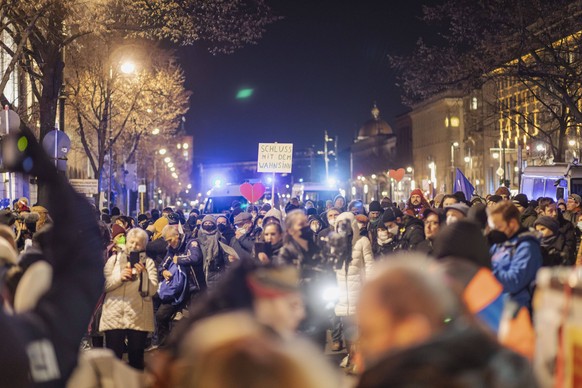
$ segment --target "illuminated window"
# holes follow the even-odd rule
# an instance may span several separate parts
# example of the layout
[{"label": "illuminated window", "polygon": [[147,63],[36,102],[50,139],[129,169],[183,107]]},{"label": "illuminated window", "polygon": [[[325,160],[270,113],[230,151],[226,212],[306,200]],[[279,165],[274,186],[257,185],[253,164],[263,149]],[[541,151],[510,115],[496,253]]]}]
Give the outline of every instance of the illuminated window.
[{"label": "illuminated window", "polygon": [[460,125],[460,119],[458,117],[454,116],[453,115],[450,119],[450,125],[453,127],[459,127]]},{"label": "illuminated window", "polygon": [[477,110],[478,106],[478,101],[477,97],[473,97],[471,101],[471,110]]},{"label": "illuminated window", "polygon": [[449,119],[447,116],[445,119],[445,126],[448,128],[450,124],[449,123]]}]

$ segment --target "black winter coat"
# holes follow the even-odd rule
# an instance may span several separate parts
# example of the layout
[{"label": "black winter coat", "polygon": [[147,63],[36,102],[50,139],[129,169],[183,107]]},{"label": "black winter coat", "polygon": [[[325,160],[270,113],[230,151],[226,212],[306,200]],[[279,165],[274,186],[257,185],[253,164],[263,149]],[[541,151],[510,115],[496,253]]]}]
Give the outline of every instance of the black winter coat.
[{"label": "black winter coat", "polygon": [[478,387],[503,387],[507,388],[538,387],[531,368],[527,360],[498,344],[496,340],[480,330],[473,328],[456,329],[451,327],[448,331],[418,346],[389,354],[376,364],[365,371],[359,380],[358,388],[410,387],[421,388]]},{"label": "black winter coat", "polygon": [[404,231],[401,235],[400,239],[400,243],[398,249],[402,251],[408,251],[415,250],[418,244],[425,240],[424,227],[423,222],[419,219],[409,216],[405,222]]}]

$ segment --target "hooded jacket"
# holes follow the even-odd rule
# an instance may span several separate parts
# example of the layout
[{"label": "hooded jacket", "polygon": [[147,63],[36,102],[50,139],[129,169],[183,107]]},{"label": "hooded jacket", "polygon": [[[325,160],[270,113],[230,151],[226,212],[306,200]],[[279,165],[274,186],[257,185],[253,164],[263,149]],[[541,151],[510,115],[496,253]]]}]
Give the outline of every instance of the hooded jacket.
[{"label": "hooded jacket", "polygon": [[351,260],[345,262],[341,269],[336,269],[336,277],[338,284],[339,296],[335,309],[336,316],[350,316],[355,314],[355,309],[358,298],[366,278],[370,276],[374,262],[371,245],[368,238],[360,235],[358,226],[354,215],[348,212],[344,212],[337,217],[337,223],[347,220],[351,223],[353,235],[351,245],[352,249]]},{"label": "hooded jacket", "polygon": [[532,228],[538,216],[537,213],[533,207],[529,206],[524,211],[520,216],[520,220],[523,227],[528,228]]}]

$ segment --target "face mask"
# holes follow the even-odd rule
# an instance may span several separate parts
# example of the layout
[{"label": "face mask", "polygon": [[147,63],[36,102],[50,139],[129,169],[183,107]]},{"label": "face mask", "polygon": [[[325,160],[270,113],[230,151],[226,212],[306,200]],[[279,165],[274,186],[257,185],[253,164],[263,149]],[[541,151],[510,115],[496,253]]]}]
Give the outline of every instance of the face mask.
[{"label": "face mask", "polygon": [[310,227],[306,226],[307,227],[303,227],[300,231],[301,232],[300,237],[301,238],[305,240],[309,240],[313,239],[313,233]]},{"label": "face mask", "polygon": [[122,236],[117,238],[117,244],[122,245],[124,245],[126,242],[126,237],[124,236]]},{"label": "face mask", "polygon": [[393,236],[397,236],[398,234],[399,228],[400,227],[396,226],[395,227],[388,229],[388,232]]},{"label": "face mask", "polygon": [[217,226],[218,230],[222,233],[225,231],[226,231],[227,228],[225,224],[218,224]]},{"label": "face mask", "polygon": [[217,229],[216,225],[212,224],[208,225],[203,225],[202,228],[203,230],[208,231],[213,231]]},{"label": "face mask", "polygon": [[335,227],[336,223],[336,219],[328,219],[328,222],[331,227]]},{"label": "face mask", "polygon": [[453,216],[447,216],[446,220],[446,224],[449,225],[454,223],[458,221],[457,217]]},{"label": "face mask", "polygon": [[317,233],[319,229],[319,226],[314,223],[310,224],[310,229],[315,233]]},{"label": "face mask", "polygon": [[577,227],[581,230],[582,230],[582,221],[581,221],[577,223]]}]

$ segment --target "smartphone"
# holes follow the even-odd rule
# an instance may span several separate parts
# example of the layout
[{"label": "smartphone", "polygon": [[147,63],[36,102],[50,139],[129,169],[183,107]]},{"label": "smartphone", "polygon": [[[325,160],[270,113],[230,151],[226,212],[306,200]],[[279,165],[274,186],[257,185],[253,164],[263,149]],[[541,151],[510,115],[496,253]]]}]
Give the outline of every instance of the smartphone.
[{"label": "smartphone", "polygon": [[255,258],[259,259],[258,258],[258,254],[260,253],[264,253],[269,257],[270,257],[272,253],[270,248],[270,244],[268,244],[264,242],[255,242],[254,249],[255,247]]},{"label": "smartphone", "polygon": [[140,252],[135,251],[131,251],[129,255],[129,262],[132,269],[140,260]]}]

